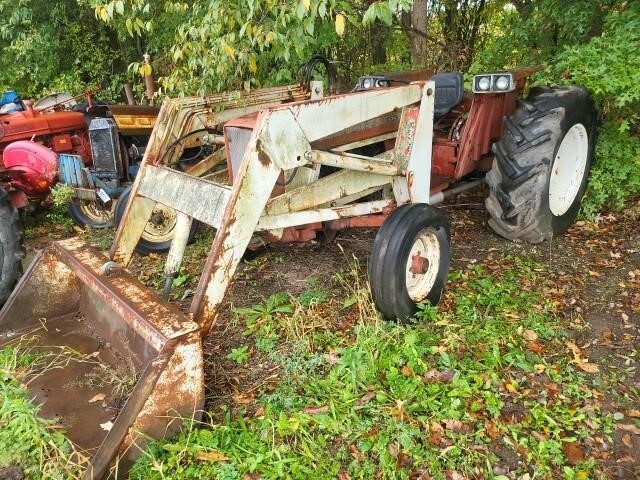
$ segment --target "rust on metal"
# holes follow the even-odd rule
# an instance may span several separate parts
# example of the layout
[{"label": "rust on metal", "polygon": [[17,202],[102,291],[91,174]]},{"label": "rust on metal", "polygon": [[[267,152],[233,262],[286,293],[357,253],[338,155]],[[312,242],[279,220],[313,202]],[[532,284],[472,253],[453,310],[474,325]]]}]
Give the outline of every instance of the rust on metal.
[{"label": "rust on metal", "polygon": [[[30,348],[60,356],[66,351],[70,358],[59,368],[49,369],[30,381],[28,387],[41,408],[40,414],[48,418],[56,418],[67,431],[68,436],[80,449],[92,453],[91,465],[83,478],[101,478],[111,463],[124,438],[130,431],[143,406],[156,395],[156,382],[163,378],[164,365],[173,365],[170,375],[182,381],[182,387],[173,389],[182,396],[175,406],[180,415],[192,415],[194,406],[202,405],[203,393],[198,326],[174,305],[164,302],[125,270],[103,268],[109,259],[77,238],[53,243],[45,252],[37,256],[0,312],[0,345],[23,338],[26,333],[31,340]],[[102,368],[128,372],[133,381],[137,375],[139,380],[125,398],[126,402],[120,411],[121,400],[111,384],[92,381],[92,375],[105,376]],[[154,418],[154,434],[170,425],[166,405],[158,402],[147,407],[145,415]],[[194,359],[178,353],[188,346],[200,356]],[[90,400],[98,394],[104,395],[104,402]],[[144,436],[146,424],[135,427]]]},{"label": "rust on metal", "polygon": [[429,262],[427,258],[423,256],[418,253],[418,254],[412,256],[411,263],[410,271],[414,274],[423,274],[427,272],[429,266]]}]

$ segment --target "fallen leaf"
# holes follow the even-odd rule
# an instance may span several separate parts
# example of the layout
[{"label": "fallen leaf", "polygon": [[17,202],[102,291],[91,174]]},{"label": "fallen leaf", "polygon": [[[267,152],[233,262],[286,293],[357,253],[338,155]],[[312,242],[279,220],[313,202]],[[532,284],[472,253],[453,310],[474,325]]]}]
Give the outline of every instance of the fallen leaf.
[{"label": "fallen leaf", "polygon": [[541,364],[535,364],[534,367],[534,371],[538,374],[540,374],[544,372],[546,368],[545,365]]},{"label": "fallen leaf", "polygon": [[358,449],[354,444],[350,444],[349,447],[349,451],[352,457],[360,462],[364,462],[365,458],[365,457]]},{"label": "fallen leaf", "polygon": [[575,465],[584,459],[584,452],[579,442],[565,442],[563,446],[564,452],[570,465]]},{"label": "fallen leaf", "polygon": [[406,468],[404,469],[411,468],[413,465],[413,459],[407,454],[403,452],[399,452],[399,453],[396,459],[396,467],[399,468]]},{"label": "fallen leaf", "polygon": [[106,395],[104,393],[100,393],[95,395],[87,402],[90,403],[94,403],[102,401],[106,398]]},{"label": "fallen leaf", "polygon": [[640,418],[640,410],[638,410],[632,409],[627,412],[627,416],[636,418]]},{"label": "fallen leaf", "polygon": [[602,275],[598,272],[589,270],[589,276],[595,277],[599,277]]},{"label": "fallen leaf", "polygon": [[506,381],[505,383],[504,381],[504,386],[507,391],[511,393],[513,393],[517,392],[517,387],[510,381]]},{"label": "fallen leaf", "polygon": [[402,367],[401,370],[402,375],[409,377],[411,377],[415,376],[415,373],[412,368],[406,365]]},{"label": "fallen leaf", "polygon": [[582,357],[582,350],[574,343],[570,341],[566,341],[565,345],[572,353],[574,358],[573,362],[582,370],[588,373],[599,373],[599,368],[596,364],[588,363],[588,361]]},{"label": "fallen leaf", "polygon": [[196,454],[196,458],[199,460],[213,462],[223,462],[229,460],[229,457],[220,452],[216,451],[198,451]]},{"label": "fallen leaf", "polygon": [[537,333],[531,330],[525,330],[522,334],[523,338],[529,342],[535,342],[538,338],[538,337]]},{"label": "fallen leaf", "polygon": [[329,411],[329,407],[325,405],[326,406],[309,407],[303,408],[303,412],[311,415],[322,414],[326,413]]},{"label": "fallen leaf", "polygon": [[114,424],[110,421],[107,421],[107,422],[100,424],[100,426],[103,430],[108,431],[110,431],[112,428]]},{"label": "fallen leaf", "polygon": [[445,428],[456,433],[465,433],[469,429],[467,425],[466,425],[462,422],[458,420],[452,419],[448,419],[443,421]]},{"label": "fallen leaf", "polygon": [[432,421],[430,425],[430,431],[429,440],[432,445],[436,446],[440,446],[442,442],[444,433],[444,429],[438,422]]},{"label": "fallen leaf", "polygon": [[626,431],[632,433],[636,435],[640,435],[640,429],[636,426],[632,424],[623,424],[619,423],[617,424],[616,425],[616,429]]},{"label": "fallen leaf", "polygon": [[398,421],[402,422],[404,418],[404,401],[397,399],[396,402],[396,407],[391,407],[390,412],[394,419],[398,420]]},{"label": "fallen leaf", "polygon": [[449,383],[453,380],[455,374],[454,371],[448,370],[440,371],[435,369],[431,369],[423,376],[426,381]]},{"label": "fallen leaf", "polygon": [[398,458],[397,457],[399,453],[399,449],[397,443],[393,442],[391,442],[388,446],[388,451],[390,455],[394,458]]},{"label": "fallen leaf", "polygon": [[537,342],[529,342],[527,345],[527,349],[534,353],[539,354],[539,355],[543,354],[545,350],[543,345]]},{"label": "fallen leaf", "polygon": [[490,438],[495,439],[499,437],[500,436],[500,432],[496,424],[490,421],[486,421],[485,424],[485,428]]},{"label": "fallen leaf", "polygon": [[629,448],[633,448],[633,442],[630,435],[628,434],[624,434],[621,439],[623,444]]},{"label": "fallen leaf", "polygon": [[354,403],[357,406],[362,406],[366,405],[376,396],[376,392],[370,392],[366,394],[363,397]]},{"label": "fallen leaf", "polygon": [[337,478],[337,480],[351,480],[351,478],[347,471],[345,469],[341,469],[338,473]]},{"label": "fallen leaf", "polygon": [[599,372],[599,368],[596,364],[585,362],[587,361],[582,361],[580,362],[576,362],[578,367],[582,370],[588,373],[597,373]]}]

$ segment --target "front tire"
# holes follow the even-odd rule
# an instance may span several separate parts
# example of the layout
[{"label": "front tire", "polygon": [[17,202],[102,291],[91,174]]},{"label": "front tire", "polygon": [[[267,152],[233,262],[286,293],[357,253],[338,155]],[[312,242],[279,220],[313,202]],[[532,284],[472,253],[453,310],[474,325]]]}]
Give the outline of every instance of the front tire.
[{"label": "front tire", "polygon": [[502,138],[493,145],[494,159],[492,170],[485,176],[491,192],[485,203],[490,216],[489,224],[496,233],[508,239],[538,243],[563,233],[574,221],[579,211],[593,157],[596,136],[597,116],[595,105],[587,90],[577,85],[551,88],[534,88],[526,100],[520,102],[514,114],[504,119],[504,132]]},{"label": "front tire", "polygon": [[419,303],[428,302],[434,305],[439,302],[446,283],[451,255],[450,227],[445,215],[438,209],[426,204],[409,204],[397,208],[385,221],[377,233],[369,260],[368,272],[374,303],[386,318],[406,321],[415,314]]},{"label": "front tire", "polygon": [[22,258],[24,257],[23,242],[23,227],[18,210],[10,203],[9,196],[6,191],[0,189],[0,307],[5,303],[12,291],[22,271]]}]

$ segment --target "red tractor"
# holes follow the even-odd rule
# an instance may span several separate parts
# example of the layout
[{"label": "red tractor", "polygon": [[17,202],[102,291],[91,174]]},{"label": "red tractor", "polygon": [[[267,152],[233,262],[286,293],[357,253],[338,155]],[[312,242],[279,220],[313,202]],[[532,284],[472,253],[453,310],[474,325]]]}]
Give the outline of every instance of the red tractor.
[{"label": "red tractor", "polygon": [[[76,103],[74,98],[66,94],[52,95],[36,103],[22,99],[14,92],[8,91],[0,99],[0,241],[2,245],[0,296],[0,306],[6,299],[19,273],[23,230],[18,212],[37,208],[42,205],[59,179],[73,188],[75,197],[69,204],[69,214],[77,225],[98,228],[112,225],[116,200],[131,182],[136,172],[158,112],[158,108],[143,106],[115,106],[99,104],[88,94],[86,103]],[[156,236],[151,235],[150,251],[161,250],[167,245],[162,243],[170,234],[170,213],[153,217],[157,224],[150,225],[149,230],[153,233],[159,232],[164,234],[158,242],[153,242]]]},{"label": "red tractor", "polygon": [[58,174],[57,153],[75,153],[89,163],[91,156],[87,126],[83,113],[74,111],[56,111],[51,108],[49,113],[36,109],[30,101],[24,101],[14,92],[6,92],[0,101],[0,153],[2,160],[0,167],[0,240],[2,246],[0,294],[0,303],[4,302],[8,296],[19,273],[20,265],[19,259],[23,256],[21,245],[23,230],[18,210],[41,203],[49,194],[52,186],[56,183]]}]

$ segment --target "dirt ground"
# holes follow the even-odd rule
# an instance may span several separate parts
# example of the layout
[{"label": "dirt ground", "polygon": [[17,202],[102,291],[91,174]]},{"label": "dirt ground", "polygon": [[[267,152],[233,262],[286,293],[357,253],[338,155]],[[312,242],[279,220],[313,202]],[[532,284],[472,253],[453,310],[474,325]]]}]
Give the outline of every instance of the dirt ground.
[{"label": "dirt ground", "polygon": [[[542,290],[546,299],[555,303],[569,334],[591,362],[597,362],[601,371],[593,377],[603,395],[601,400],[604,411],[623,411],[626,423],[618,424],[613,444],[584,445],[584,456],[595,458],[604,467],[609,478],[624,479],[640,478],[640,431],[631,423],[640,413],[640,373],[637,368],[640,345],[640,201],[623,214],[599,218],[597,222],[578,222],[566,235],[540,245],[528,245],[510,242],[498,237],[489,229],[483,203],[483,192],[473,192],[457,198],[456,203],[443,206],[450,218],[453,235],[453,269],[465,269],[478,263],[490,270],[500,269],[500,260],[503,254],[531,258],[540,264],[539,275]],[[263,255],[241,265],[228,297],[228,306],[243,307],[262,302],[272,293],[282,292],[298,295],[308,289],[310,277],[330,293],[336,284],[336,274],[356,258],[362,267],[366,266],[375,231],[348,231],[340,233],[333,244],[314,241],[302,245],[269,247]],[[278,376],[274,366],[257,356],[250,368],[241,367],[225,357],[232,349],[243,344],[242,327],[237,325],[228,307],[206,340],[207,390],[207,407],[212,412],[222,405],[239,405],[250,409],[258,391],[267,391]],[[158,268],[161,258],[136,259],[132,267],[146,283],[157,286]],[[69,231],[52,232],[48,229],[43,235],[33,234],[26,245],[30,251],[41,248],[54,236],[67,236]],[[194,289],[205,248],[201,248],[199,255],[192,256],[187,263],[187,272],[191,276],[190,287]],[[356,320],[348,316],[331,319],[337,331],[349,329]],[[101,233],[98,244],[108,244],[110,233]],[[188,305],[190,291],[183,288],[182,303]]]}]

